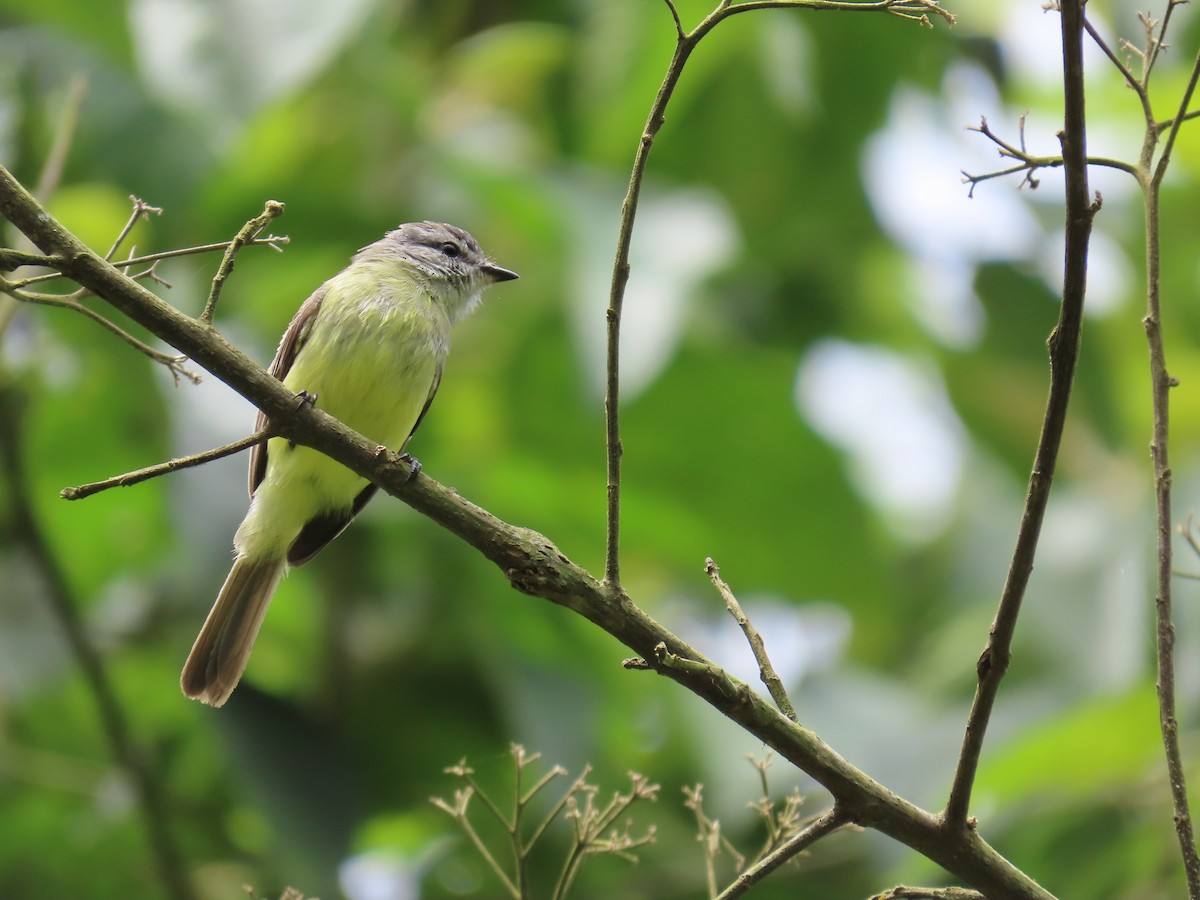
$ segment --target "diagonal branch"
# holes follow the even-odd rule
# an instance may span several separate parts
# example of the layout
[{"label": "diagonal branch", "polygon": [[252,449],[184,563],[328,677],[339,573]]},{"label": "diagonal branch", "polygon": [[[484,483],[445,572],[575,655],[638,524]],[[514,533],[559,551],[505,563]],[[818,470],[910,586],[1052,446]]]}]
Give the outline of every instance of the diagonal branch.
[{"label": "diagonal branch", "polygon": [[[186,378],[194,384],[199,384],[201,377],[182,365],[187,357],[164,353],[148,345],[93,309],[67,296],[35,293],[10,289],[11,284],[0,278],[0,293],[7,295],[18,301],[68,310],[79,313],[109,331],[128,345],[154,362],[165,366],[177,383],[180,377]],[[153,275],[152,268],[141,275]]]},{"label": "diagonal branch", "polygon": [[797,721],[797,715],[786,689],[775,669],[768,655],[761,635],[749,619],[727,583],[721,578],[719,566],[709,557],[706,561],[705,570],[714,586],[725,602],[728,610],[742,630],[760,669],[760,676],[781,712],[793,721]]},{"label": "diagonal branch", "polygon": [[68,500],[79,500],[112,488],[131,486],[167,474],[208,463],[234,454],[266,441],[274,436],[270,428],[266,428],[238,440],[214,449],[185,457],[172,459],[162,463],[119,475],[97,482],[62,489],[59,496]]},{"label": "diagonal branch", "polygon": [[733,900],[744,895],[765,877],[821,839],[849,823],[835,806],[816,818],[776,850],[769,854],[742,873],[718,896],[716,900]]},{"label": "diagonal branch", "polygon": [[1064,126],[1059,135],[1063,151],[1066,186],[1065,270],[1060,318],[1049,339],[1050,365],[1050,388],[1017,539],[988,642],[977,664],[978,684],[968,720],[944,816],[947,827],[967,830],[971,793],[993,706],[1011,659],[1011,649],[1018,618],[1031,573],[1060,448],[1079,351],[1091,226],[1100,205],[1089,200],[1082,45],[1084,0],[1063,0],[1061,6],[1065,109]]},{"label": "diagonal branch", "polygon": [[282,215],[284,211],[284,203],[270,199],[265,205],[262,213],[246,222],[226,248],[220,265],[212,281],[210,293],[199,319],[203,324],[211,324],[220,294],[225,282],[233,270],[236,256],[242,248],[253,243],[270,221]]}]

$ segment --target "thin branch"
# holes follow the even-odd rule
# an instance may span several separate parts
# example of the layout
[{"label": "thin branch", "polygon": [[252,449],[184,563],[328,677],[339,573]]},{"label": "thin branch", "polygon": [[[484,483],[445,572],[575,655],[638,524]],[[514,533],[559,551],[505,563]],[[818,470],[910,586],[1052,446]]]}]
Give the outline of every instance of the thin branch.
[{"label": "thin branch", "polygon": [[1063,294],[1059,320],[1049,339],[1050,363],[1050,388],[1015,547],[988,642],[977,663],[978,684],[965,729],[963,741],[944,815],[948,827],[967,830],[971,793],[993,706],[1010,662],[1013,637],[1031,573],[1060,448],[1079,351],[1091,226],[1100,202],[1092,204],[1089,198],[1082,45],[1083,25],[1083,0],[1063,0],[1061,6],[1065,104],[1064,127],[1059,136],[1063,151],[1066,187],[1066,234]]},{"label": "thin branch", "polygon": [[[1064,163],[1063,156],[1038,156],[1030,154],[1025,150],[1024,131],[1024,115],[1020,121],[1021,147],[1017,147],[1007,142],[991,130],[986,117],[981,117],[979,126],[967,126],[967,130],[977,132],[990,140],[998,146],[1000,156],[1017,160],[1019,164],[1003,169],[976,175],[961,169],[962,183],[969,184],[968,198],[973,197],[975,187],[985,181],[1022,172],[1026,174],[1020,185],[1029,184],[1031,189],[1036,189],[1040,182],[1033,177],[1038,169],[1063,167]],[[1113,158],[1088,156],[1086,160],[1086,165],[1111,168],[1139,178],[1138,166]]]},{"label": "thin branch", "polygon": [[282,215],[285,207],[283,203],[275,200],[267,200],[262,213],[246,222],[226,248],[222,261],[216,274],[213,278],[210,293],[199,319],[202,323],[211,325],[220,293],[226,280],[233,270],[236,256],[241,249],[253,242],[270,221]]},{"label": "thin branch", "polygon": [[[201,377],[182,365],[187,356],[166,354],[150,346],[123,329],[99,313],[69,297],[12,290],[11,284],[0,279],[0,290],[19,301],[69,310],[80,314],[105,328],[133,348],[154,362],[165,366],[177,382],[180,377],[186,378],[194,384],[200,383]],[[151,269],[137,277],[145,277],[153,275]],[[132,276],[130,280],[138,280]]]},{"label": "thin branch", "polygon": [[731,15],[761,9],[803,9],[825,11],[881,12],[916,19],[928,26],[931,12],[953,25],[956,18],[933,0],[875,0],[871,2],[840,2],[836,0],[754,0],[737,4],[724,0],[689,33],[684,30],[673,0],[666,0],[676,29],[676,41],[673,55],[652,105],[637,146],[626,195],[622,202],[607,314],[605,415],[606,461],[606,540],[604,582],[615,590],[620,588],[620,506],[622,445],[619,422],[619,354],[621,321],[624,298],[630,272],[630,250],[635,219],[647,163],[652,146],[665,120],[665,111],[692,51],[715,26]]},{"label": "thin branch", "polygon": [[80,668],[114,761],[131,783],[149,844],[166,894],[174,900],[194,900],[195,894],[184,858],[170,827],[169,803],[143,750],[138,744],[105,668],[101,655],[91,643],[63,569],[46,538],[28,493],[28,475],[25,469],[20,437],[23,433],[14,421],[20,415],[19,404],[12,395],[0,392],[0,406],[4,407],[1,416],[9,427],[0,428],[0,471],[13,524],[12,532],[22,543],[36,565],[46,586],[46,596],[73,656]]},{"label": "thin branch", "polygon": [[[215,252],[226,251],[232,244],[233,240],[168,250],[110,262],[114,267],[123,270],[131,266],[169,259]],[[248,241],[245,246],[266,246],[283,253],[281,245],[290,243],[290,237],[270,235]],[[22,289],[30,285],[67,277],[62,271],[52,272],[12,282],[11,287],[15,289]],[[33,265],[43,265],[58,268],[62,261],[58,257],[46,256],[26,264]],[[20,252],[14,251],[0,250],[0,263],[4,260],[3,254]],[[0,264],[0,272],[5,267]]]},{"label": "thin branch", "polygon": [[836,805],[816,818],[776,850],[763,858],[737,877],[723,892],[719,894],[717,900],[731,900],[742,896],[763,879],[820,839],[849,824],[849,819],[844,816]]},{"label": "thin branch", "polygon": [[1175,691],[1175,630],[1173,622],[1172,576],[1173,562],[1172,533],[1172,473],[1169,461],[1169,435],[1170,391],[1177,383],[1168,371],[1162,332],[1161,289],[1161,226],[1159,202],[1161,184],[1170,160],[1170,153],[1200,75],[1200,60],[1198,56],[1161,155],[1143,192],[1146,235],[1147,312],[1143,320],[1148,345],[1153,414],[1152,438],[1150,446],[1155,485],[1157,558],[1155,612],[1156,618],[1157,677],[1160,726],[1174,812],[1174,823],[1191,899],[1200,898],[1200,856],[1197,851],[1178,732]]},{"label": "thin branch", "polygon": [[1146,63],[1142,83],[1148,87],[1151,75],[1162,49],[1168,48],[1165,39],[1176,6],[1184,5],[1189,0],[1169,0],[1161,23],[1157,23],[1146,13],[1138,13],[1139,18],[1145,26],[1147,37]]},{"label": "thin branch", "polygon": [[727,609],[741,628],[759,666],[760,676],[779,709],[792,721],[797,721],[797,716],[786,689],[771,662],[760,634],[746,615],[740,604],[725,581],[720,577],[720,569],[712,559],[708,558],[705,565],[705,571],[726,604]]},{"label": "thin branch", "polygon": [[1125,80],[1128,86],[1136,92],[1143,104],[1144,108],[1148,106],[1148,102],[1145,89],[1142,83],[1124,63],[1110,47],[1091,22],[1084,16],[1083,26],[1087,33],[1119,72]]},{"label": "thin branch", "polygon": [[1165,175],[1176,139],[1184,121],[1191,117],[1200,115],[1200,111],[1193,113],[1188,112],[1200,75],[1200,54],[1199,52],[1193,64],[1187,84],[1176,115],[1172,118],[1163,148],[1154,172],[1151,188],[1157,190]]},{"label": "thin branch", "polygon": [[1160,134],[1174,126],[1177,120],[1187,121],[1200,118],[1200,110],[1196,110],[1188,113],[1182,116],[1179,116],[1157,123],[1155,127],[1156,132]]},{"label": "thin branch", "polygon": [[730,5],[722,4],[717,11],[722,17],[742,12],[765,9],[804,9],[816,11],[857,12],[881,12],[917,22],[922,25],[931,27],[930,14],[940,17],[950,26],[956,25],[956,17],[934,0],[877,0],[873,2],[826,0],[748,0],[741,3]]},{"label": "thin branch", "polygon": [[131,194],[130,198],[133,208],[130,216],[108,251],[104,256],[105,260],[111,261],[137,223],[148,218],[150,213],[161,215],[162,208],[153,206]]},{"label": "thin branch", "polygon": [[129,486],[184,469],[201,465],[226,457],[261,443],[275,436],[269,427],[236,441],[204,452],[180,458],[175,458],[165,462],[134,471],[111,477],[102,481],[61,489],[60,496],[66,500],[79,500],[112,488]]}]

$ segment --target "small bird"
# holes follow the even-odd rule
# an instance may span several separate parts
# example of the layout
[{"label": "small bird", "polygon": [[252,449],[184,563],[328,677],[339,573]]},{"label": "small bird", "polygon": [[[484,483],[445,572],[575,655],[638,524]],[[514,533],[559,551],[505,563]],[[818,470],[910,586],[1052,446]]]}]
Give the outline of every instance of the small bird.
[{"label": "small bird", "polygon": [[[378,444],[402,452],[434,399],[450,347],[451,327],[479,305],[484,288],[519,276],[489,260],[470,233],[451,225],[427,221],[405,224],[356,253],[350,265],[318,288],[300,307],[283,336],[269,371],[304,401],[316,402],[323,410]],[[346,528],[374,494],[378,487],[318,451],[278,438],[253,447],[249,465],[250,508],[234,536],[235,562],[192,648],[180,677],[184,695],[218,708],[225,703],[240,680],[275,589],[289,567],[304,564]],[[267,418],[260,411],[256,428],[262,428]]]}]

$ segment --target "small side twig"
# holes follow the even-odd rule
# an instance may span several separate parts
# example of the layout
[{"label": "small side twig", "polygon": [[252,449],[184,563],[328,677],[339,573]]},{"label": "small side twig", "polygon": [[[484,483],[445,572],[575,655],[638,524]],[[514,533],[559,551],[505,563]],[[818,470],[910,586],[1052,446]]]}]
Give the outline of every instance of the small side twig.
[{"label": "small side twig", "polygon": [[103,258],[110,263],[136,224],[143,219],[148,218],[151,213],[161,215],[163,210],[159,207],[152,206],[134,195],[129,195],[133,208],[131,214],[126,223],[118,234],[110,248]]},{"label": "small side twig", "polygon": [[786,689],[771,662],[762,637],[747,616],[726,582],[720,577],[720,569],[711,557],[705,561],[705,571],[725,603],[728,610],[742,630],[758,664],[761,678],[781,712],[793,721],[797,721],[797,715]]},{"label": "small side twig", "polygon": [[763,879],[817,841],[846,825],[850,822],[835,805],[799,831],[777,849],[764,857],[740,875],[718,896],[716,900],[733,900],[742,896]]},{"label": "small side twig", "polygon": [[[234,241],[223,241],[135,256],[112,262],[115,268],[123,270],[135,265],[200,254],[226,251]],[[5,270],[4,262],[11,257],[18,265],[31,265],[58,268],[62,263],[62,258],[56,256],[22,255],[22,251],[0,250],[0,271]],[[55,271],[11,282],[11,287],[18,290],[36,284],[66,277],[61,271]],[[269,235],[248,241],[244,246],[266,246],[283,253],[281,245],[291,242],[288,236]]]},{"label": "small side twig", "polygon": [[112,488],[129,486],[180,470],[208,463],[242,451],[274,437],[273,431],[268,427],[231,443],[198,454],[172,459],[162,463],[108,478],[102,481],[61,489],[60,496],[67,500],[79,500]]},{"label": "small side twig", "polygon": [[[975,188],[982,182],[1019,173],[1025,173],[1019,186],[1028,185],[1031,190],[1036,190],[1041,182],[1035,177],[1037,170],[1047,168],[1060,168],[1065,164],[1062,155],[1034,155],[1027,151],[1025,141],[1025,124],[1026,118],[1023,114],[1019,119],[1020,147],[1014,145],[1002,138],[991,129],[986,117],[981,117],[979,126],[967,126],[967,130],[979,133],[995,144],[1001,157],[1016,160],[1016,165],[980,174],[974,174],[961,169],[962,183],[969,185],[968,198],[973,197]],[[1107,157],[1086,157],[1085,165],[1112,168],[1137,177],[1137,166],[1121,160]]]},{"label": "small side twig", "polygon": [[249,244],[257,237],[270,221],[282,215],[286,206],[280,201],[269,200],[265,203],[263,212],[246,222],[226,248],[222,261],[216,274],[213,278],[210,293],[199,319],[204,324],[211,325],[220,294],[226,280],[233,270],[236,256],[241,249]]},{"label": "small side twig", "polygon": [[[201,383],[201,376],[182,365],[188,357],[163,353],[137,338],[101,314],[69,296],[29,292],[15,289],[14,284],[0,279],[0,292],[20,302],[65,309],[82,315],[103,327],[152,361],[166,367],[177,383],[181,376],[195,384]],[[159,280],[151,268],[133,278],[138,281],[147,278]]]}]

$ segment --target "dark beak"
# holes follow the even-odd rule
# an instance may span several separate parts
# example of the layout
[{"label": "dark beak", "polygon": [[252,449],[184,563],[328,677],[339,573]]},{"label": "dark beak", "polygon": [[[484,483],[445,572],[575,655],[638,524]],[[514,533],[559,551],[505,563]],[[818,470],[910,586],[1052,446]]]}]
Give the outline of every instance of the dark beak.
[{"label": "dark beak", "polygon": [[481,266],[481,271],[490,278],[491,282],[500,282],[519,279],[519,275],[511,270],[506,269],[488,261]]}]

